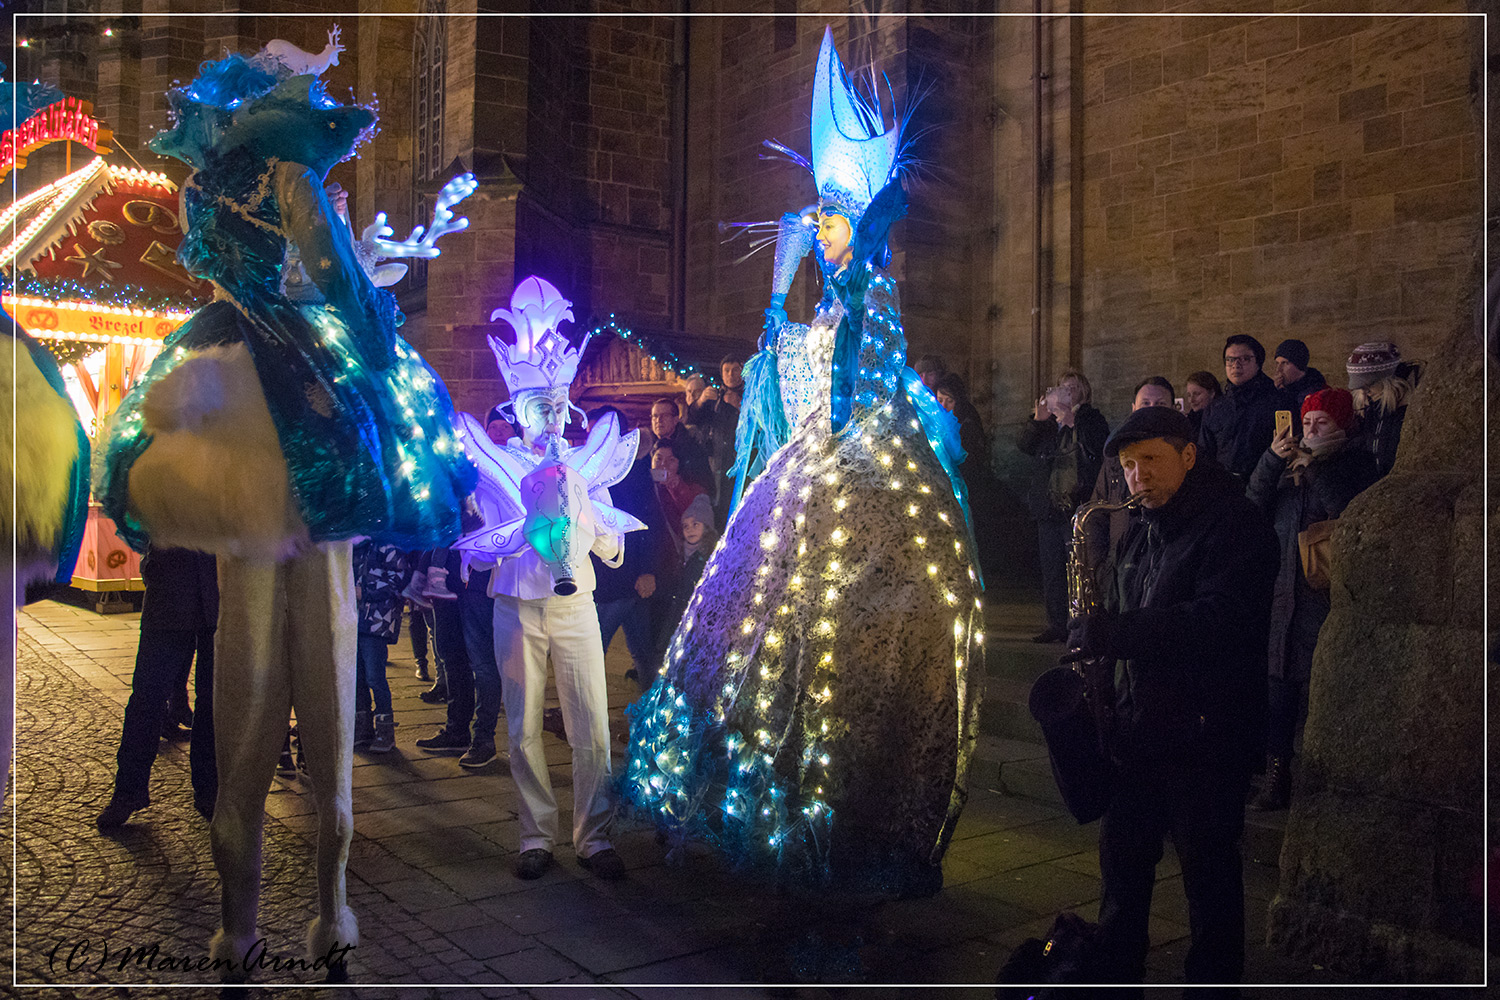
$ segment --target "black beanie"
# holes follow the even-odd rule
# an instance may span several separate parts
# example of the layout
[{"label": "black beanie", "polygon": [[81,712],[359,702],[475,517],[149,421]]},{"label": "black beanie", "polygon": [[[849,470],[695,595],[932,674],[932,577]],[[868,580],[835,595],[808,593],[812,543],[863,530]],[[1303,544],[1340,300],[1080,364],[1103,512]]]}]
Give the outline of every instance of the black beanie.
[{"label": "black beanie", "polygon": [[1299,369],[1305,370],[1309,367],[1310,355],[1308,347],[1301,340],[1289,339],[1280,343],[1275,350],[1272,358],[1282,358]]}]

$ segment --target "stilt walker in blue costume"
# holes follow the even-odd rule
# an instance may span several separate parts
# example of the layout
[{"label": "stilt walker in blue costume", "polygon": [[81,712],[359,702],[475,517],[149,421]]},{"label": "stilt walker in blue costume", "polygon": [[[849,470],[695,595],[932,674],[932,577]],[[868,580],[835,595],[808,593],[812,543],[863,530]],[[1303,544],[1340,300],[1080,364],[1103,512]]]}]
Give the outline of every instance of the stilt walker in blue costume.
[{"label": "stilt walker in blue costume", "polygon": [[[309,958],[338,961],[358,939],[357,921],[346,904],[345,868],[352,831],[352,725],[356,619],[350,538],[359,534],[412,550],[446,545],[460,533],[460,506],[477,479],[453,429],[451,403],[442,382],[398,334],[394,297],[371,284],[348,223],[335,212],[324,191],[325,174],[374,126],[373,111],[331,101],[313,72],[337,60],[336,39],[321,61],[279,40],[253,59],[235,55],[202,66],[198,79],[169,93],[175,123],[150,146],[195,168],[182,190],[187,231],[178,256],[190,272],[213,280],[216,298],[170,337],[146,376],[127,396],[111,423],[100,491],[105,508],[129,543],[192,547],[219,555],[221,610],[216,639],[215,705],[233,707],[216,718],[219,789],[211,827],[212,850],[222,883],[222,923],[211,944],[211,957],[241,964],[256,940],[264,799],[276,768],[290,708],[296,711],[319,818],[317,855],[318,907],[306,934]],[[412,252],[436,255],[429,247],[386,245],[367,257]]]},{"label": "stilt walker in blue costume", "polygon": [[[90,446],[53,355],[0,308],[0,463],[5,467],[0,495],[0,573],[9,592],[4,600],[5,632],[0,644],[0,798],[4,797],[9,775],[14,724],[15,608],[24,603],[27,584],[44,581],[69,582],[77,560],[86,522],[89,487]],[[0,132],[63,96],[48,86],[0,83]],[[6,278],[0,274],[0,288],[8,287]]]},{"label": "stilt walker in blue costume", "polygon": [[[815,69],[811,164],[776,145],[813,171],[819,204],[781,219],[772,298],[762,350],[746,367],[747,394],[740,427],[742,464],[764,458],[764,469],[744,493],[671,641],[660,678],[632,710],[630,760],[623,782],[626,801],[674,839],[704,838],[740,863],[777,866],[784,877],[908,894],[936,891],[942,885],[940,864],[962,806],[977,717],[982,635],[979,581],[957,463],[962,460],[956,423],[908,367],[895,283],[885,270],[888,228],[904,211],[901,125],[886,128],[879,106],[863,100],[848,81],[828,30]],[[824,295],[811,326],[788,322],[783,307],[798,262],[816,243],[824,275]]]}]

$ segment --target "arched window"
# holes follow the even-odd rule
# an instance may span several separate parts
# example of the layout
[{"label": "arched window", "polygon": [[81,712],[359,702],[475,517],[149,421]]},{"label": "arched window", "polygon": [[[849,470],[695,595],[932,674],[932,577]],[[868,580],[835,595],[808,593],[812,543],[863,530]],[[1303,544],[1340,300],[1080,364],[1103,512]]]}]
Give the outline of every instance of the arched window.
[{"label": "arched window", "polygon": [[[446,0],[423,0],[421,12],[424,16],[418,19],[413,41],[414,87],[412,106],[415,137],[413,172],[413,224],[425,224],[430,220],[435,194],[429,192],[440,171],[447,165],[442,161],[445,105],[446,39],[447,31]],[[428,261],[421,258],[410,258],[409,282],[412,288],[425,287]]]}]

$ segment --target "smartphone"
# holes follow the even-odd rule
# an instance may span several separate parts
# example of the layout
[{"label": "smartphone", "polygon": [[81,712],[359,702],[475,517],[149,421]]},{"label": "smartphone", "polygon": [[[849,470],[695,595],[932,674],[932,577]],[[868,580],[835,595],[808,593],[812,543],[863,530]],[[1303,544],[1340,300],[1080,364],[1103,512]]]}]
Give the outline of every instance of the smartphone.
[{"label": "smartphone", "polygon": [[1179,412],[1186,413],[1184,397],[1175,397],[1174,403]]},{"label": "smartphone", "polygon": [[1279,437],[1283,434],[1291,431],[1293,422],[1292,419],[1292,414],[1290,410],[1277,410],[1275,413],[1275,436]]}]

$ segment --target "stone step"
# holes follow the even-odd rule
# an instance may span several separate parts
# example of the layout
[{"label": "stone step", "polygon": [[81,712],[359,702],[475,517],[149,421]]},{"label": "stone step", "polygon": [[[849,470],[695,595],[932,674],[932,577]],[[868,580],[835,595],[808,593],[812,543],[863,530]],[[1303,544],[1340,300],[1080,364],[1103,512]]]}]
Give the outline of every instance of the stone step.
[{"label": "stone step", "polygon": [[1042,733],[1026,705],[1032,681],[992,676],[987,679],[984,696],[980,709],[980,731],[983,735],[1003,739],[1021,740],[1032,743],[1042,743]]}]

